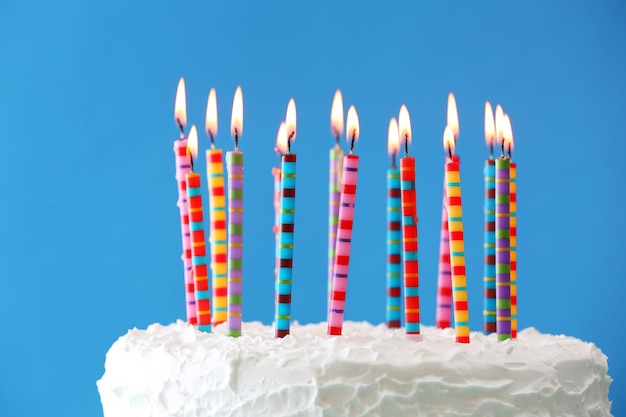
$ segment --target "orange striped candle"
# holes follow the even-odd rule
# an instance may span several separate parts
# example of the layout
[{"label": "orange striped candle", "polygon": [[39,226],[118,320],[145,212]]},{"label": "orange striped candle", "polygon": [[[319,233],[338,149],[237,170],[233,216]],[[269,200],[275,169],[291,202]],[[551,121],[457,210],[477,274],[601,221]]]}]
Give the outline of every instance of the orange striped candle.
[{"label": "orange striped candle", "polygon": [[444,149],[447,148],[449,155],[445,168],[445,174],[448,220],[450,248],[450,257],[452,288],[455,333],[457,343],[470,343],[468,301],[467,295],[463,224],[461,190],[459,163],[453,159],[454,145],[454,137],[450,127],[446,126],[444,133]]},{"label": "orange striped candle", "polygon": [[211,140],[211,149],[206,151],[206,162],[210,221],[209,236],[209,241],[211,257],[211,281],[213,302],[212,319],[212,324],[216,325],[225,322],[227,317],[227,250],[226,217],[223,157],[221,148],[216,150],[214,140],[217,134],[217,109],[215,89],[211,89],[208,98],[206,117],[206,131]]}]

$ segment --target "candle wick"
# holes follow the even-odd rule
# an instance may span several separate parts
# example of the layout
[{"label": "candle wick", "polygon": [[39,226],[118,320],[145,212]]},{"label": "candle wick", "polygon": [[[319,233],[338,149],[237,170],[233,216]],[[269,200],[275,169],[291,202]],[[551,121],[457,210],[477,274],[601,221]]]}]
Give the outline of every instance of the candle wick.
[{"label": "candle wick", "polygon": [[340,135],[336,130],[335,132],[335,142],[336,140],[335,146],[338,147],[340,146]]},{"label": "candle wick", "polygon": [[504,138],[502,139],[501,148],[501,157],[504,157],[505,149]]},{"label": "candle wick", "polygon": [[290,136],[287,141],[287,154],[291,154],[291,136]]},{"label": "candle wick", "polygon": [[184,133],[184,127],[181,122],[179,118],[176,118],[177,123],[181,133],[181,138],[184,138],[185,134]]},{"label": "candle wick", "polygon": [[450,144],[448,144],[448,152],[450,160],[452,160],[453,159],[452,152]]},{"label": "candle wick", "polygon": [[408,134],[405,134],[405,157],[409,156],[408,155]]},{"label": "candle wick", "polygon": [[193,172],[194,172],[194,167],[193,156],[189,148],[186,149],[186,150],[188,157],[189,155],[190,161],[190,171]]},{"label": "candle wick", "polygon": [[395,152],[391,154],[391,158],[392,164],[391,166],[394,170],[396,167],[396,154]]},{"label": "candle wick", "polygon": [[493,143],[494,142],[490,143],[490,158],[493,159],[494,150]]},{"label": "candle wick", "polygon": [[238,131],[236,127],[235,130],[235,150],[238,151]]},{"label": "candle wick", "polygon": [[351,141],[350,154],[354,153],[353,152],[355,142],[356,134],[356,129],[354,129],[352,135]]},{"label": "candle wick", "polygon": [[214,136],[212,132],[210,130],[209,133],[211,144],[211,149],[215,149],[214,138]]}]

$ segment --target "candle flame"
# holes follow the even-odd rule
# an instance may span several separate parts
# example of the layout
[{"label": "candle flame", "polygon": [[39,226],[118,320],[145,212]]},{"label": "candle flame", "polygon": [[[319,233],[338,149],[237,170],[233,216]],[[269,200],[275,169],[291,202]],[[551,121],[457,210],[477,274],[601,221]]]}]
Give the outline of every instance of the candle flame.
[{"label": "candle flame", "polygon": [[503,137],[505,149],[510,152],[513,150],[514,144],[512,126],[509,115],[505,113],[504,118]]},{"label": "candle flame", "polygon": [[206,131],[208,135],[212,138],[217,137],[218,127],[217,109],[216,96],[216,92],[215,88],[211,88],[209,94],[207,103],[206,116]]},{"label": "candle flame", "polygon": [[454,154],[455,148],[455,143],[453,131],[451,127],[450,126],[446,126],[444,130],[443,137],[443,142],[444,150],[450,153],[450,154]]},{"label": "candle flame", "polygon": [[485,140],[488,147],[492,148],[494,143],[495,137],[495,126],[493,110],[491,105],[489,101],[486,101],[485,104],[484,127]]},{"label": "candle flame", "polygon": [[242,135],[243,127],[243,99],[242,90],[240,86],[238,86],[235,92],[233,101],[231,117],[231,136],[235,137],[239,137]]},{"label": "candle flame", "polygon": [[287,153],[288,149],[287,130],[285,122],[281,122],[278,131],[276,139],[276,151],[282,155]]},{"label": "candle flame", "polygon": [[347,126],[346,137],[349,144],[352,141],[356,142],[359,137],[359,121],[357,112],[354,105],[351,105],[348,111],[347,118]]},{"label": "candle flame", "polygon": [[457,107],[455,98],[454,93],[450,92],[448,97],[447,116],[447,124],[452,130],[454,137],[455,143],[458,139],[459,133],[459,123]]},{"label": "candle flame", "polygon": [[175,120],[180,126],[184,127],[187,123],[186,104],[186,99],[185,82],[183,77],[181,77],[178,84],[175,101]]},{"label": "candle flame", "polygon": [[399,132],[401,140],[406,140],[407,144],[410,144],[412,140],[411,125],[410,116],[407,107],[403,104],[400,109],[399,114],[398,122],[399,126]]},{"label": "candle flame", "polygon": [[292,97],[288,103],[285,122],[286,128],[286,132],[288,139],[292,141],[295,140],[296,134],[296,108],[295,101]]},{"label": "candle flame", "polygon": [[495,112],[495,120],[496,142],[497,145],[501,145],[503,140],[504,118],[504,113],[502,108],[500,104],[497,104]]},{"label": "candle flame", "polygon": [[187,143],[187,149],[189,153],[193,159],[197,159],[198,151],[198,139],[197,130],[195,125],[192,125],[188,136]]},{"label": "candle flame", "polygon": [[391,156],[398,154],[400,143],[399,129],[397,121],[395,117],[392,117],[390,120],[388,130],[388,154]]},{"label": "candle flame", "polygon": [[342,94],[340,90],[336,90],[333,100],[331,110],[331,130],[335,137],[339,137],[343,134],[344,126],[344,114],[343,105]]}]

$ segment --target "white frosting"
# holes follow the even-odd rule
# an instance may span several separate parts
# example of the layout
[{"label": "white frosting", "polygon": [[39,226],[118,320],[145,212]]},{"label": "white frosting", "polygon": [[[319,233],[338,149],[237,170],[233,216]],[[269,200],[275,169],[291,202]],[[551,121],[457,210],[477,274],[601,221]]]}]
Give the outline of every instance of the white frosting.
[{"label": "white frosting", "polygon": [[133,329],[116,341],[106,355],[105,375],[97,382],[105,417],[166,416],[170,417],[257,416],[381,416],[390,417],[427,415],[484,416],[610,416],[608,358],[594,345],[571,337],[546,335],[530,328],[519,333],[516,341],[497,342],[495,335],[471,334],[471,344],[456,344],[453,329],[440,330],[422,326],[424,340],[420,343],[406,340],[402,330],[392,331],[381,325],[352,322],[344,323],[343,337],[326,336],[326,323],[310,325],[292,324],[291,335],[283,339],[274,339],[272,328],[257,322],[244,323],[243,336],[239,338],[226,337],[224,326],[217,326],[212,333],[203,333],[183,321],[166,326],[153,324],[146,330]]}]

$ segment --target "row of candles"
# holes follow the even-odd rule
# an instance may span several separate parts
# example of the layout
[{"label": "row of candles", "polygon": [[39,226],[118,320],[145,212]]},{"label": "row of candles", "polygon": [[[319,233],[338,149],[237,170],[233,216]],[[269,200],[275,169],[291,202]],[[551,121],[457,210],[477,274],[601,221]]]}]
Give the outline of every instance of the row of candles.
[{"label": "row of candles", "polygon": [[[203,331],[211,331],[213,325],[226,322],[228,336],[241,336],[243,261],[243,152],[239,150],[239,140],[243,131],[243,95],[240,87],[235,91],[231,120],[231,133],[235,142],[235,149],[226,153],[228,184],[225,188],[222,150],[215,146],[217,131],[217,102],[214,88],[210,91],[207,104],[206,131],[211,143],[206,153],[209,206],[209,258],[206,250],[200,176],[194,169],[194,161],[198,156],[198,139],[195,124],[185,138],[186,114],[185,83],[181,77],[176,94],[175,119],[180,129],[180,138],[174,142],[183,250],[187,321]],[[484,332],[497,332],[498,341],[516,337],[516,283],[515,164],[509,162],[513,141],[510,119],[498,104],[495,115],[488,101],[485,107],[485,138],[491,154],[485,165],[485,290]],[[389,328],[400,328],[402,320],[402,296],[404,292],[404,325],[407,338],[421,341],[420,322],[417,205],[415,186],[415,160],[408,153],[412,138],[410,116],[406,106],[402,104],[398,118],[390,119],[388,134],[388,149],[392,163],[388,171],[387,324]],[[342,334],[355,206],[359,158],[353,151],[360,134],[358,116],[354,105],[348,109],[346,138],[351,148],[346,156],[339,143],[345,126],[342,96],[339,90],[335,94],[331,110],[331,130],[335,137],[335,145],[330,149],[328,271],[328,335]],[[454,324],[457,342],[469,343],[469,318],[467,298],[459,157],[454,154],[459,128],[455,98],[451,92],[448,99],[447,125],[442,139],[446,153],[436,320],[437,327],[446,328]],[[285,120],[279,127],[275,150],[281,157],[281,167],[273,167],[276,248],[275,281],[275,335],[282,338],[290,333],[291,301],[297,158],[290,148],[296,137],[296,101],[290,99]],[[502,154],[495,160],[493,155],[495,143],[501,146]],[[402,144],[404,151],[397,168],[396,161]]]}]

